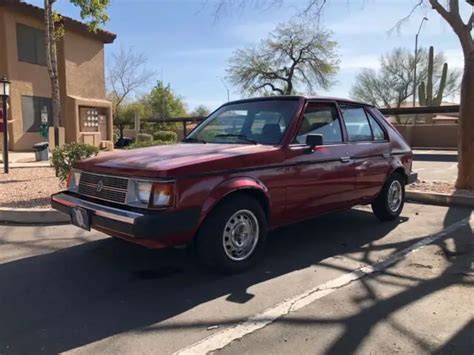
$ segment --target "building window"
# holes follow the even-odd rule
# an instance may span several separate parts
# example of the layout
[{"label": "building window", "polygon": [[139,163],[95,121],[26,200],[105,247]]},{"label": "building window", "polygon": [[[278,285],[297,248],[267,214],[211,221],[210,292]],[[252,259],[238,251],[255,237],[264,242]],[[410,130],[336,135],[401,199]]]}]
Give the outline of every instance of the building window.
[{"label": "building window", "polygon": [[22,109],[23,131],[26,132],[39,132],[39,128],[41,124],[41,111],[46,107],[48,113],[49,125],[52,126],[52,99],[50,98],[29,96],[22,96]]},{"label": "building window", "polygon": [[17,42],[18,60],[24,62],[46,66],[46,57],[44,31],[31,27],[21,24],[17,24]]}]

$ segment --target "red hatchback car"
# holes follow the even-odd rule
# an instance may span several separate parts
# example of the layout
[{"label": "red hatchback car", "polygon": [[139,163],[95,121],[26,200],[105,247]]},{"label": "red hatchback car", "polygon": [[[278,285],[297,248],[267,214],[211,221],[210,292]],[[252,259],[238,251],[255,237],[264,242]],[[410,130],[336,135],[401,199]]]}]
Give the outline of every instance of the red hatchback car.
[{"label": "red hatchback car", "polygon": [[93,228],[107,234],[152,248],[159,248],[193,244],[203,261],[226,272],[239,272],[254,264],[262,255],[268,230],[360,204],[371,204],[375,215],[381,220],[392,220],[398,217],[404,207],[404,185],[416,181],[416,173],[412,172],[412,151],[402,137],[374,106],[342,99],[294,96],[259,98],[230,102],[220,107],[199,125],[179,144],[108,153],[78,162],[69,176],[67,191],[52,195],[52,206],[70,215],[72,223],[87,230]]}]

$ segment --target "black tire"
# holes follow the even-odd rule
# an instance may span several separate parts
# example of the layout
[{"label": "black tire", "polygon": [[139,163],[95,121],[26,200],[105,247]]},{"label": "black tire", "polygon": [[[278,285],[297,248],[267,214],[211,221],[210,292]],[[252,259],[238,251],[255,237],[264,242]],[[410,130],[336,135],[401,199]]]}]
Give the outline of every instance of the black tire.
[{"label": "black tire", "polygon": [[[372,209],[375,215],[379,220],[384,221],[388,221],[395,220],[399,216],[402,211],[404,206],[405,190],[405,178],[399,173],[395,173],[390,175],[383,187],[379,195],[372,204]],[[390,198],[390,191],[392,184],[399,184],[401,191],[401,201],[398,208],[393,208],[397,205],[393,204],[391,206],[389,200]]]},{"label": "black tire", "polygon": [[[267,223],[264,211],[260,203],[255,199],[250,196],[243,194],[240,194],[230,197],[221,202],[210,214],[203,223],[198,232],[196,242],[196,249],[199,259],[206,265],[227,274],[232,274],[241,272],[251,267],[262,257],[266,241],[267,229]],[[225,250],[224,239],[229,240],[228,235],[224,235],[224,229],[228,229],[231,218],[237,213],[243,213],[243,211],[248,211],[251,218],[255,217],[253,225],[258,224],[258,238],[255,245],[244,260],[233,260],[228,254],[231,252]]]}]

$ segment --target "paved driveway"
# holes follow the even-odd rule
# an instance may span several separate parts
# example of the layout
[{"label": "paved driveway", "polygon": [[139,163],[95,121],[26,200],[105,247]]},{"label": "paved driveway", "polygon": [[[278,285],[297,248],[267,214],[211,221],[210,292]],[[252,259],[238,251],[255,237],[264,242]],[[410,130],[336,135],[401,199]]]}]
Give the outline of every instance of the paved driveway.
[{"label": "paved driveway", "polygon": [[266,258],[253,270],[237,276],[222,276],[198,266],[185,250],[152,251],[110,238],[96,232],[88,233],[69,226],[29,227],[0,226],[0,353],[36,354],[65,352],[76,353],[124,353],[167,354],[176,352],[199,353],[219,349],[224,353],[335,353],[426,353],[436,351],[473,354],[474,282],[474,244],[469,210],[407,204],[401,219],[392,223],[380,223],[364,208],[326,216],[279,230],[271,235]]}]

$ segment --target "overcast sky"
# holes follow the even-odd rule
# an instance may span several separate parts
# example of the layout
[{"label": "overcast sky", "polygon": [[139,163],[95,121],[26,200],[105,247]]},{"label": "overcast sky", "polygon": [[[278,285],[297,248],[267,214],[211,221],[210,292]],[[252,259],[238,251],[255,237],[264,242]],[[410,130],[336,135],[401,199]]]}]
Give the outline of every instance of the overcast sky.
[{"label": "overcast sky", "polygon": [[[149,60],[149,67],[156,71],[158,80],[163,73],[163,79],[186,101],[190,110],[201,103],[212,109],[226,101],[226,91],[221,79],[225,80],[227,61],[235,49],[255,44],[270,33],[278,23],[288,21],[307,0],[286,1],[284,5],[268,10],[245,9],[228,12],[215,19],[214,0],[113,0],[109,12],[111,20],[104,28],[118,34],[115,43],[106,46],[106,59],[121,46],[133,46],[135,50],[146,54]],[[424,15],[430,19],[425,25],[420,36],[420,46],[435,45],[435,51],[445,51],[451,68],[462,66],[462,53],[457,39],[448,26],[433,10],[426,8],[416,11],[409,22],[397,33],[388,34],[388,30],[401,18],[405,17],[418,0],[329,0],[321,21],[322,25],[333,32],[341,59],[341,66],[336,83],[328,92],[319,90],[318,94],[348,97],[356,74],[363,68],[377,68],[380,55],[396,47],[406,47],[414,50],[415,34]],[[56,7],[62,14],[79,19],[78,11],[65,0],[59,0]],[[239,91],[227,84],[231,91],[231,100],[241,97]],[[463,4],[464,15],[468,16],[472,10]],[[27,0],[41,7],[43,0]]]}]

